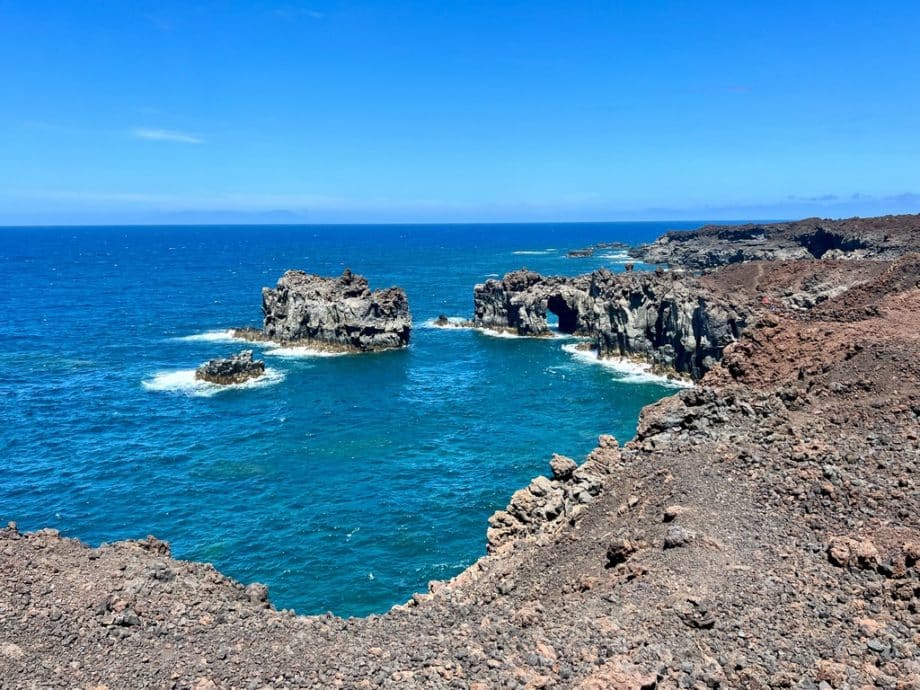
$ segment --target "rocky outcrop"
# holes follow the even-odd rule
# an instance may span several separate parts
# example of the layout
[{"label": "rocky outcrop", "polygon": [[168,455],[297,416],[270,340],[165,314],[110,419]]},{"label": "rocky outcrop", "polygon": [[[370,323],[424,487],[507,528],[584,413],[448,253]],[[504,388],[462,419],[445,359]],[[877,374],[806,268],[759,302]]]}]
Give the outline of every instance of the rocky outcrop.
[{"label": "rocky outcrop", "polygon": [[737,226],[706,226],[696,230],[668,232],[653,243],[629,250],[631,254],[646,263],[663,264],[695,270],[705,270],[731,263],[762,260],[836,259],[840,258],[890,260],[909,252],[920,251],[920,214],[871,218],[855,218],[837,221],[813,218],[796,222],[769,224],[752,224]]},{"label": "rocky outcrop", "polygon": [[257,378],[263,375],[265,371],[265,365],[263,361],[253,359],[253,351],[245,350],[226,358],[219,358],[210,360],[197,368],[195,374],[196,379],[220,385],[226,385],[239,384],[249,380]]},{"label": "rocky outcrop", "polygon": [[555,454],[550,462],[553,478],[538,476],[526,487],[514,493],[506,509],[495,512],[489,519],[487,542],[489,552],[494,552],[506,543],[532,535],[553,535],[567,525],[574,525],[585,510],[604,489],[607,480],[620,458],[619,447],[615,438],[608,435],[599,437],[599,445],[579,467],[571,458]]},{"label": "rocky outcrop", "polygon": [[511,332],[524,336],[545,336],[551,333],[547,320],[548,312],[557,315],[560,332],[589,337],[599,357],[638,357],[662,369],[699,378],[717,362],[724,347],[737,339],[750,313],[749,300],[734,300],[729,296],[715,296],[694,277],[661,271],[616,273],[601,269],[590,274],[573,278],[553,276],[548,277],[526,270],[509,273],[501,280],[490,280],[474,288],[474,326]]},{"label": "rocky outcrop", "polygon": [[368,352],[399,348],[408,346],[411,329],[411,316],[405,291],[396,287],[371,291],[365,278],[346,269],[339,278],[328,278],[296,270],[289,270],[280,278],[275,288],[262,288],[264,322],[261,331],[243,330],[235,331],[241,337],[274,342],[283,345],[304,345],[333,351]]}]

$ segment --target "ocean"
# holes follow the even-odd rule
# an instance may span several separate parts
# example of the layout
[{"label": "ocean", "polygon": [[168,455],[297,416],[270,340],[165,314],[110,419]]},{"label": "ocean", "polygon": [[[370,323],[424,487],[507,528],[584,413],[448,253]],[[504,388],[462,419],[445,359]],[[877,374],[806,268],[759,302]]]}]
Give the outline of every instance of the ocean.
[{"label": "ocean", "polygon": [[[634,369],[603,366],[573,350],[573,340],[497,337],[470,330],[433,328],[436,316],[470,317],[473,284],[523,266],[548,274],[580,274],[602,266],[621,271],[627,258],[621,250],[600,250],[592,258],[568,259],[565,251],[600,241],[648,242],[667,230],[699,223],[642,223],[439,226],[299,226],[2,228],[0,236],[0,518],[27,530],[51,527],[92,544],[154,535],[171,543],[174,557],[209,562],[234,579],[267,583],[273,604],[305,614],[363,615],[383,612],[436,579],[450,578],[484,554],[487,517],[536,474],[546,474],[553,451],[582,460],[603,432],[624,442],[633,436],[640,408],[674,391],[668,384]],[[364,355],[318,356],[231,341],[227,329],[261,323],[261,286],[272,286],[287,268],[338,276],[346,266],[368,278],[372,288],[399,285],[407,291],[414,320],[411,346],[406,350]],[[267,377],[251,385],[220,390],[194,382],[195,365],[249,347],[269,365]]]}]

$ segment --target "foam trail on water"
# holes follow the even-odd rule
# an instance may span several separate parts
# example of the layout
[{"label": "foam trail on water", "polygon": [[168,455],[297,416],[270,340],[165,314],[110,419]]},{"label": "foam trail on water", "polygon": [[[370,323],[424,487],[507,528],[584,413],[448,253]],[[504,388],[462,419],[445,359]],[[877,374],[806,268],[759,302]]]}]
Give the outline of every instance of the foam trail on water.
[{"label": "foam trail on water", "polygon": [[344,356],[352,353],[346,352],[325,351],[305,346],[273,346],[263,351],[263,355],[281,358],[294,359],[332,357]]},{"label": "foam trail on water", "polygon": [[472,326],[466,325],[467,319],[464,317],[456,316],[448,317],[448,325],[439,324],[435,318],[431,318],[426,320],[420,324],[420,328],[433,329],[454,329],[467,330],[472,329]]},{"label": "foam trail on water", "polygon": [[210,397],[225,390],[239,390],[260,388],[276,384],[284,380],[284,374],[278,370],[271,368],[266,368],[265,373],[259,377],[239,384],[221,385],[195,379],[195,369],[188,369],[156,372],[150,379],[143,380],[141,384],[144,389],[149,391],[178,393],[193,397]]},{"label": "foam trail on water", "polygon": [[555,248],[548,248],[541,250],[523,250],[513,251],[512,254],[517,255],[545,255],[554,253],[558,250]]},{"label": "foam trail on water", "polygon": [[597,258],[606,259],[604,260],[620,263],[638,262],[638,260],[631,256],[626,252],[616,252],[612,253],[599,254]]},{"label": "foam trail on water", "polygon": [[229,329],[225,330],[213,330],[191,335],[177,337],[173,338],[174,340],[190,342],[214,342],[218,343],[237,342],[249,342],[242,338],[235,337],[232,330]]},{"label": "foam trail on water", "polygon": [[562,345],[563,350],[582,362],[601,366],[615,373],[618,381],[625,383],[653,383],[667,386],[683,388],[692,387],[692,383],[678,379],[673,379],[651,372],[651,365],[634,361],[624,358],[598,358],[594,350],[579,349],[576,343]]},{"label": "foam trail on water", "polygon": [[581,337],[570,334],[562,333],[556,330],[551,330],[550,335],[537,336],[535,335],[520,335],[516,333],[491,329],[490,328],[476,327],[474,329],[486,336],[505,339],[528,339],[547,340],[551,339],[566,340],[581,340]]}]

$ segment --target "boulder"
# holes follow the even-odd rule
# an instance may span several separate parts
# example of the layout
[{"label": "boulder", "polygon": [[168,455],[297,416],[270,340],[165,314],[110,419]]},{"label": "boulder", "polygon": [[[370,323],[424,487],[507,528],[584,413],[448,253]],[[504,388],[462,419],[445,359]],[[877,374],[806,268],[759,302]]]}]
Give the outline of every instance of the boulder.
[{"label": "boulder", "polygon": [[210,360],[197,368],[195,374],[196,379],[220,385],[226,385],[239,384],[249,380],[257,378],[263,375],[265,371],[265,365],[263,361],[253,359],[253,354],[251,350],[245,350],[226,358],[219,358]]}]

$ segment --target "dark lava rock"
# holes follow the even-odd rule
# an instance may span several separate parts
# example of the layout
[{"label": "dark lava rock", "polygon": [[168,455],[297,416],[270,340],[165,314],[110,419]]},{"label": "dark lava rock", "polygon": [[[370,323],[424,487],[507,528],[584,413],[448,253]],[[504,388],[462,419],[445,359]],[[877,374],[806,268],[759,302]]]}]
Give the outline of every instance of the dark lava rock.
[{"label": "dark lava rock", "polygon": [[736,300],[732,295],[718,296],[692,276],[645,272],[613,273],[605,268],[576,277],[544,276],[526,269],[509,273],[501,280],[492,279],[474,287],[474,326],[528,336],[547,336],[551,334],[547,319],[548,312],[557,315],[559,331],[591,338],[599,357],[639,357],[660,368],[700,377],[721,357],[723,349],[737,339],[750,314],[749,300]]},{"label": "dark lava rock", "polygon": [[346,269],[339,278],[329,278],[290,269],[280,278],[275,288],[262,288],[264,324],[261,331],[241,330],[236,334],[256,340],[265,340],[285,345],[306,345],[334,351],[365,352],[405,347],[409,342],[412,320],[405,291],[396,287],[371,292],[365,278]]},{"label": "dark lava rock", "polygon": [[619,539],[608,546],[606,554],[606,567],[611,568],[623,563],[634,553],[638,550],[638,544],[627,539]]},{"label": "dark lava rock", "polygon": [[654,242],[634,249],[629,253],[647,263],[658,263],[698,270],[709,269],[727,264],[749,261],[848,258],[892,259],[912,251],[920,251],[920,214],[871,218],[854,218],[843,220],[832,220],[813,218],[795,222],[733,226],[706,226],[696,230],[668,232]]},{"label": "dark lava rock", "polygon": [[212,359],[198,367],[195,373],[197,379],[220,385],[238,384],[262,376],[265,371],[265,365],[263,361],[253,359],[253,354],[251,350],[244,350],[228,358]]}]

